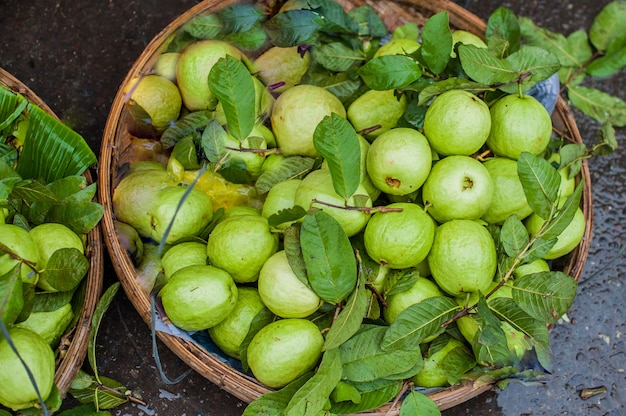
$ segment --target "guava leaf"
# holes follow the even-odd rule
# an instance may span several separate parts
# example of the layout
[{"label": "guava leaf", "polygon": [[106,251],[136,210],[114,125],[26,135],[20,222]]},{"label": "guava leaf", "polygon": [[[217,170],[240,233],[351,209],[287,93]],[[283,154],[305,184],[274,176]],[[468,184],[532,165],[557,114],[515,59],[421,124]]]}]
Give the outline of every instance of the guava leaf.
[{"label": "guava leaf", "polygon": [[335,387],[331,393],[330,398],[332,402],[337,402],[350,401],[353,403],[360,403],[361,399],[361,395],[358,389],[352,385],[344,381],[340,381]]},{"label": "guava leaf", "polygon": [[201,138],[201,146],[205,156],[209,162],[222,165],[227,164],[230,157],[226,144],[227,140],[227,134],[220,124],[217,120],[211,120],[203,131]]},{"label": "guava leaf", "polygon": [[317,126],[314,133],[313,140],[315,148],[319,154],[327,161],[329,170],[332,178],[334,190],[337,194],[345,199],[349,198],[354,194],[358,187],[360,182],[360,157],[361,155],[358,135],[350,123],[344,118],[334,113],[330,116],[326,116]]},{"label": "guava leaf", "polygon": [[289,402],[282,414],[286,416],[317,416],[325,407],[329,399],[331,392],[341,379],[342,375],[342,371],[340,355],[338,349],[335,348],[324,351],[321,362],[316,372],[294,395]]},{"label": "guava leaf", "polygon": [[462,44],[458,46],[458,52],[462,67],[468,77],[477,82],[485,85],[496,86],[515,82],[519,76],[519,72],[512,68],[509,61],[496,57],[487,49],[483,48],[479,48],[473,45],[468,45]]},{"label": "guava leaf", "polygon": [[109,416],[112,414],[108,411],[97,411],[93,404],[86,403],[88,404],[83,404],[63,411],[57,414],[59,416]]},{"label": "guava leaf", "polygon": [[523,260],[527,263],[532,262],[540,258],[543,258],[557,242],[557,237],[548,238],[538,237],[533,241],[528,251],[524,254]]},{"label": "guava leaf", "polygon": [[338,347],[346,341],[356,333],[360,327],[369,305],[369,301],[366,289],[364,283],[359,283],[357,287],[348,298],[345,305],[333,323],[325,337],[325,342],[322,350],[325,351]]},{"label": "guava leaf", "polygon": [[384,23],[380,17],[371,6],[367,4],[353,9],[348,14],[357,24],[358,30],[358,34],[362,36],[379,37],[383,37],[387,35],[388,31]]},{"label": "guava leaf", "polygon": [[104,209],[102,205],[96,202],[79,202],[67,201],[59,205],[54,205],[46,215],[45,222],[55,222],[64,224],[73,231],[78,234],[86,234],[98,224],[102,218],[104,213]]},{"label": "guava leaf", "polygon": [[412,348],[418,347],[426,338],[440,334],[446,329],[442,324],[453,317],[455,313],[459,310],[458,304],[450,298],[445,296],[436,296],[412,305],[400,313],[390,326],[382,341],[381,347],[386,351],[392,351],[397,349]]},{"label": "guava leaf", "polygon": [[[20,272],[21,268],[19,263],[7,273],[1,276],[0,277],[0,318],[5,326],[7,326],[15,322],[21,311],[24,306],[23,289],[22,278],[21,280]],[[2,252],[2,247],[0,247],[0,256],[7,256],[9,255]]]},{"label": "guava leaf", "polygon": [[444,71],[450,58],[450,52],[452,49],[452,36],[449,24],[449,16],[447,12],[440,12],[433,15],[425,22],[422,32],[422,45],[419,51],[422,58],[430,71],[435,74],[439,74]]},{"label": "guava leaf", "polygon": [[410,391],[403,400],[400,409],[399,416],[412,416],[416,415],[425,416],[440,416],[441,413],[436,403],[426,395],[416,391]]},{"label": "guava leaf", "polygon": [[233,44],[243,51],[256,51],[265,45],[268,37],[267,34],[260,24],[259,24],[243,32],[231,32],[222,39]]},{"label": "guava leaf", "polygon": [[574,217],[579,206],[581,196],[582,196],[583,185],[584,181],[581,181],[576,187],[572,195],[569,196],[553,218],[549,222],[542,234],[542,238],[550,239],[551,238],[557,238],[566,228],[571,222]]},{"label": "guava leaf", "polygon": [[298,390],[312,377],[313,373],[306,373],[278,391],[272,391],[261,395],[246,406],[242,416],[272,416],[282,414],[291,399]]},{"label": "guava leaf", "polygon": [[338,222],[328,214],[320,210],[306,216],[303,222],[300,237],[303,256],[306,265],[308,277],[312,288],[319,297],[330,303],[335,304],[343,300],[354,290],[357,280],[357,268],[356,261],[350,241]]},{"label": "guava leaf", "polygon": [[546,160],[539,156],[533,155],[527,152],[523,152],[518,159],[517,164],[518,175],[522,184],[525,195],[528,202],[533,211],[538,214],[541,218],[546,219],[550,217],[553,207],[558,198],[558,191],[561,178],[556,169]]},{"label": "guava leaf", "polygon": [[407,269],[398,269],[390,270],[384,284],[384,293],[385,297],[404,292],[412,287],[420,277],[418,270],[415,268],[409,268]]},{"label": "guava leaf", "polygon": [[[107,377],[92,377],[83,372],[83,382],[87,381],[87,377],[91,377],[91,382],[87,387],[83,387],[79,389],[74,388],[74,383],[70,389],[70,394],[82,404],[93,403],[98,410],[114,408],[129,401],[128,397],[124,394],[127,390],[122,383]],[[107,388],[100,387],[104,386]]]},{"label": "guava leaf", "polygon": [[287,257],[288,262],[292,270],[301,282],[310,287],[307,273],[300,242],[301,223],[296,223],[287,228],[284,233],[283,242],[284,249]]},{"label": "guava leaf", "polygon": [[306,215],[306,211],[302,207],[298,206],[294,206],[294,207],[283,209],[273,214],[268,217],[268,222],[271,227],[276,227],[281,224],[290,222],[298,220]]},{"label": "guava leaf", "polygon": [[192,170],[199,169],[200,165],[198,160],[196,147],[194,137],[193,135],[188,135],[178,141],[174,147],[170,156],[177,160],[187,170]]},{"label": "guava leaf", "polygon": [[473,316],[479,328],[472,342],[472,345],[477,362],[488,367],[495,366],[503,366],[508,365],[514,361],[513,354],[508,348],[505,334],[501,326],[500,320],[493,314],[483,296],[481,295],[477,305],[477,313]]},{"label": "guava leaf", "polygon": [[89,270],[89,262],[85,256],[76,248],[63,248],[57,250],[51,255],[45,268],[40,275],[40,279],[45,279],[54,288],[59,291],[68,291],[76,288]]},{"label": "guava leaf", "polygon": [[251,4],[241,3],[238,3],[227,6],[220,10],[218,14],[222,22],[227,33],[248,31],[251,28],[258,23],[262,22],[265,18],[264,11],[258,6]]},{"label": "guava leaf", "polygon": [[352,414],[366,411],[376,409],[392,400],[401,390],[403,382],[401,381],[393,381],[384,384],[375,389],[361,392],[361,400],[357,403],[346,401],[338,403],[332,403],[331,408],[331,412],[338,414]]},{"label": "guava leaf", "polygon": [[249,371],[249,367],[247,361],[247,351],[248,347],[254,336],[262,328],[270,323],[275,319],[275,315],[266,307],[263,307],[255,316],[251,322],[247,333],[239,348],[240,358],[244,371]]},{"label": "guava leaf", "polygon": [[555,324],[560,317],[569,310],[576,295],[577,289],[577,283],[573,278],[562,272],[554,271],[529,274],[514,280],[512,293],[513,299],[526,313],[542,322]]},{"label": "guava leaf", "polygon": [[103,383],[103,378],[99,376],[96,358],[96,340],[99,327],[105,313],[120,287],[120,283],[116,282],[107,288],[100,298],[97,305],[91,320],[91,327],[89,335],[87,357],[91,368],[94,373],[95,380],[100,383]]},{"label": "guava leaf", "polygon": [[476,361],[472,352],[464,345],[462,346],[458,346],[447,353],[441,365],[448,381],[452,385],[459,384],[462,378],[465,374],[476,366]]},{"label": "guava leaf", "polygon": [[580,171],[580,164],[576,163],[578,162],[587,156],[587,149],[585,143],[569,143],[564,145],[559,149],[560,161],[558,169],[562,169],[569,168],[569,178],[574,178]]},{"label": "guava leaf", "polygon": [[279,167],[275,170],[264,170],[256,181],[255,184],[255,188],[259,194],[266,194],[276,183],[290,179],[302,178],[312,169],[315,162],[315,159],[309,157],[297,156],[290,156],[283,159]]},{"label": "guava leaf", "polygon": [[54,311],[58,309],[66,304],[71,302],[73,297],[74,291],[65,291],[63,292],[37,292],[34,298],[34,301],[32,307],[32,312],[49,312]]},{"label": "guava leaf", "polygon": [[589,38],[594,47],[600,51],[604,52],[616,49],[626,45],[626,33],[623,28],[626,27],[626,3],[623,1],[612,1],[605,6],[595,17],[589,30]]},{"label": "guava leaf", "polygon": [[506,56],[519,50],[521,43],[521,31],[518,19],[512,11],[506,7],[499,7],[488,17],[485,33],[485,38],[490,48],[496,43],[507,46],[502,51],[502,57]]},{"label": "guava leaf", "polygon": [[401,89],[411,84],[421,77],[422,73],[417,63],[409,57],[404,55],[384,55],[370,60],[358,70],[358,73],[369,88],[375,90],[380,90]]},{"label": "guava leaf", "polygon": [[611,123],[607,122],[603,123],[600,129],[598,137],[592,149],[592,154],[600,156],[604,155],[604,156],[613,154],[618,147],[618,143],[616,138],[615,131]]},{"label": "guava leaf", "polygon": [[626,66],[626,44],[623,47],[606,55],[593,60],[587,67],[588,74],[594,77],[603,78],[607,78],[613,75]]},{"label": "guava leaf", "polygon": [[284,47],[289,47],[304,44],[315,44],[318,31],[324,27],[325,22],[323,18],[319,13],[309,10],[289,10],[284,12],[276,14],[267,21],[264,26],[275,46]]},{"label": "guava leaf", "polygon": [[339,347],[343,371],[343,379],[358,382],[366,382],[395,375],[412,368],[423,359],[419,347],[411,349],[397,349],[390,351],[382,350],[381,345],[387,327],[373,325],[359,332]]},{"label": "guava leaf", "polygon": [[240,141],[244,140],[251,132],[255,121],[255,103],[254,84],[252,76],[242,61],[229,55],[224,58],[220,58],[215,64],[209,73],[208,80],[210,90],[217,98],[222,105],[225,113],[227,124],[227,129],[231,135]]},{"label": "guava leaf", "polygon": [[163,132],[160,139],[161,144],[166,148],[172,147],[181,139],[195,132],[200,129],[203,129],[212,120],[213,116],[212,112],[207,110],[198,111],[192,112],[181,117]]},{"label": "guava leaf", "polygon": [[312,55],[315,61],[330,71],[337,72],[347,71],[351,68],[364,62],[365,58],[362,54],[340,42],[332,42],[323,44],[318,47],[312,49]]},{"label": "guava leaf", "polygon": [[461,89],[476,94],[488,90],[494,90],[490,87],[477,82],[461,78],[449,78],[445,80],[436,82],[424,88],[419,94],[419,100],[417,104],[419,106],[427,104],[429,100],[444,92],[455,89]]},{"label": "guava leaf", "polygon": [[30,179],[18,182],[14,186],[10,197],[25,200],[29,204],[38,202],[41,203],[50,203],[48,204],[59,202],[59,200],[55,194],[45,186],[39,182]]},{"label": "guava leaf", "polygon": [[[560,67],[558,58],[550,52],[542,48],[531,46],[524,46],[517,51],[506,58],[512,69],[517,71],[519,76],[528,73],[532,75],[524,79],[521,84],[526,91],[539,82],[545,80],[558,71]],[[517,93],[517,85],[510,85],[500,88],[508,93]]]},{"label": "guava leaf", "polygon": [[581,86],[574,86],[570,85],[568,88],[568,97],[575,107],[590,117],[602,123],[608,122],[615,126],[622,127],[626,126],[626,102],[619,98],[594,88],[590,88]]},{"label": "guava leaf", "polygon": [[194,17],[184,24],[180,31],[188,34],[197,39],[215,39],[223,30],[224,26],[218,14],[212,13],[207,14],[202,14]]},{"label": "guava leaf", "polygon": [[500,241],[507,255],[514,258],[518,256],[525,249],[529,242],[529,238],[527,229],[518,217],[514,213],[505,220],[502,226],[500,236]]}]

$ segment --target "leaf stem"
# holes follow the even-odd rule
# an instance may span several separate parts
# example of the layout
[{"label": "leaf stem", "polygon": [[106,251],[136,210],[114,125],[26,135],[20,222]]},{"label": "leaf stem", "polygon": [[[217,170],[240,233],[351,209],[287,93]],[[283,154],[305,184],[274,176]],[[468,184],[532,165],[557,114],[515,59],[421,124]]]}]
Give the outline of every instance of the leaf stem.
[{"label": "leaf stem", "polygon": [[370,207],[361,207],[345,205],[340,205],[334,204],[316,199],[312,199],[312,203],[315,203],[333,208],[348,210],[363,211],[368,215],[374,212],[402,212],[404,208],[390,208],[386,206]]}]

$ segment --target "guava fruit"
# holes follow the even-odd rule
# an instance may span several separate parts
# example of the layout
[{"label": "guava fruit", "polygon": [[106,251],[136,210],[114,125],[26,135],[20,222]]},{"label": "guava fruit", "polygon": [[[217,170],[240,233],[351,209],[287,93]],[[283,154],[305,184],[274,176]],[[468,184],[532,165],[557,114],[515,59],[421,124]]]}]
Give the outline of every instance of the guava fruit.
[{"label": "guava fruit", "polygon": [[473,33],[463,30],[458,29],[452,32],[452,38],[453,48],[451,52],[451,57],[456,57],[456,53],[453,46],[459,43],[466,45],[473,45],[479,48],[487,48],[488,46],[483,39]]},{"label": "guava fruit", "polygon": [[411,54],[416,51],[421,47],[420,43],[416,39],[402,38],[395,38],[380,47],[374,54],[374,58],[387,55],[407,55]]},{"label": "guava fruit", "polygon": [[364,241],[367,254],[376,262],[394,269],[402,269],[416,266],[426,258],[432,245],[435,231],[435,222],[423,208],[413,203],[394,203],[386,206],[390,209],[400,209],[401,211],[378,212],[373,215],[366,227],[364,233]]},{"label": "guava fruit", "polygon": [[549,143],[552,131],[552,124],[550,115],[543,105],[534,97],[527,95],[510,94],[499,99],[490,107],[492,126],[486,143],[495,155],[502,156],[517,160],[522,152],[528,152],[534,155],[538,155],[545,151]]},{"label": "guava fruit", "polygon": [[144,247],[143,241],[134,227],[121,221],[113,220],[117,240],[121,247],[125,249],[132,261],[135,266],[140,262],[143,255]]},{"label": "guava fruit", "polygon": [[546,260],[540,258],[533,261],[533,262],[520,265],[516,267],[513,271],[513,278],[518,278],[530,274],[542,272],[548,272],[551,270],[549,265]]},{"label": "guava fruit", "polygon": [[226,148],[226,152],[229,156],[229,162],[243,164],[247,173],[255,180],[262,172],[262,167],[267,154],[267,144],[264,139],[258,136],[250,136],[240,141],[229,134],[227,134],[224,143]]},{"label": "guava fruit", "polygon": [[230,274],[223,270],[210,265],[193,265],[181,269],[174,273],[159,292],[162,303],[167,316],[173,324],[184,330],[191,331],[204,330],[216,325],[229,316],[234,309],[238,299],[238,289]]},{"label": "guava fruit", "polygon": [[283,318],[304,318],[312,314],[322,305],[322,301],[319,297],[308,285],[301,281],[291,268],[285,251],[281,250],[272,255],[265,263],[261,269],[258,281],[258,291],[264,304],[275,314]]},{"label": "guava fruit", "polygon": [[[399,314],[410,306],[418,303],[426,299],[437,296],[444,296],[444,295],[436,284],[428,278],[419,276],[411,287],[404,291],[390,295],[386,298],[387,308],[383,308],[383,315],[386,322],[391,325],[395,320]],[[428,343],[428,340],[423,341]]]},{"label": "guava fruit", "polygon": [[[586,224],[585,216],[581,208],[578,207],[572,220],[569,224],[557,237],[556,243],[543,258],[549,260],[555,259],[564,256],[574,250],[581,241],[584,235]],[[535,236],[546,221],[535,212],[525,219],[524,223],[530,235]]]},{"label": "guava fruit", "polygon": [[317,151],[314,146],[313,137],[317,125],[326,117],[334,113],[346,119],[346,111],[341,101],[329,91],[319,86],[302,84],[290,88],[279,95],[274,104],[271,116],[271,123],[278,147],[283,155],[288,156],[296,155],[313,157],[317,157]]},{"label": "guava fruit", "polygon": [[[263,217],[268,218],[272,215],[276,214],[282,210],[294,208],[294,203],[296,191],[300,184],[302,179],[287,179],[289,180],[282,181],[273,186],[268,192],[262,208],[262,213]],[[279,223],[276,228],[279,230],[284,230],[294,222]]]},{"label": "guava fruit", "polygon": [[138,106],[150,117],[147,119],[138,118],[137,114],[144,113],[131,111],[131,114],[135,120],[142,125],[150,125],[158,132],[162,132],[172,123],[178,119],[182,105],[182,100],[180,92],[177,86],[171,80],[156,74],[151,74],[139,78],[133,79],[124,89],[130,96],[127,105],[132,106]]},{"label": "guava fruit", "polygon": [[207,265],[207,247],[206,243],[195,241],[185,241],[172,246],[162,255],[161,263],[166,279],[168,279],[177,271],[185,267],[193,265]]},{"label": "guava fruit", "polygon": [[[55,251],[65,248],[72,248],[76,249],[82,254],[84,254],[84,244],[82,239],[68,227],[62,224],[56,223],[44,223],[32,228],[29,232],[38,247],[40,260],[39,265],[42,271],[47,265],[48,261]],[[37,286],[46,291],[55,292],[58,290],[50,285],[46,279],[45,274],[41,274],[37,282]]]},{"label": "guava fruit", "polygon": [[303,319],[289,318],[273,322],[262,328],[253,338],[248,348],[247,355],[248,363],[255,377],[262,383],[271,388],[279,388],[284,386],[315,367],[321,356],[324,339],[316,325],[310,321]]},{"label": "guava fruit", "polygon": [[288,47],[283,47],[273,46],[256,58],[253,63],[254,73],[274,92],[280,93],[300,83],[303,75],[308,71],[311,62],[310,55],[308,51],[301,52],[298,46]]},{"label": "guava fruit", "polygon": [[237,206],[232,206],[225,210],[223,215],[220,220],[220,221],[228,218],[240,216],[261,216],[261,211],[255,207],[242,205]]},{"label": "guava fruit", "polygon": [[224,58],[228,55],[241,60],[245,60],[245,56],[239,49],[227,42],[213,39],[202,40],[189,44],[182,52],[177,63],[176,72],[177,83],[181,93],[183,103],[186,108],[191,111],[204,110],[214,110],[217,104],[217,99],[210,91],[208,83],[208,77],[211,70],[220,58]]},{"label": "guava fruit", "polygon": [[395,90],[368,90],[353,101],[347,109],[347,117],[350,122],[356,131],[368,138],[372,139],[389,130],[397,125],[398,121],[405,111],[407,106],[407,99],[405,95],[396,96]]},{"label": "guava fruit", "polygon": [[484,294],[489,287],[495,275],[497,263],[497,258],[494,240],[486,227],[473,220],[451,220],[440,225],[436,228],[431,250],[428,255],[428,262],[432,276],[439,287],[452,296],[460,296],[465,293],[482,291]]},{"label": "guava fruit", "polygon": [[226,318],[216,325],[208,329],[208,334],[213,341],[224,353],[233,358],[240,359],[240,347],[250,328],[251,323],[254,318],[265,306],[262,301],[258,293],[257,289],[253,287],[242,286],[238,288],[238,298],[234,309]]},{"label": "guava fruit", "polygon": [[[150,237],[155,241],[160,242],[164,237],[167,244],[173,243],[180,239],[195,236],[201,232],[210,222],[213,216],[212,201],[206,194],[194,188],[187,193],[188,189],[186,186],[167,186],[157,192],[153,205],[148,210],[148,215],[150,219]],[[181,203],[183,197],[186,193],[185,200]],[[173,224],[168,228],[173,219]]]},{"label": "guava fruit", "polygon": [[344,209],[345,206],[356,206],[356,196],[365,196],[365,203],[361,204],[366,208],[372,207],[372,202],[368,192],[360,184],[354,195],[346,200],[338,195],[334,189],[331,175],[329,170],[325,169],[319,169],[311,172],[302,180],[295,193],[294,204],[308,210],[313,207],[321,209],[333,217],[341,226],[344,231],[348,236],[352,236],[363,230],[369,219],[370,215],[367,211],[354,209]]},{"label": "guava fruit", "polygon": [[237,283],[244,283],[253,282],[258,279],[261,268],[268,258],[278,250],[278,236],[271,231],[266,218],[256,215],[245,215],[228,218],[218,223],[210,234],[207,243],[207,253],[210,263],[215,266],[227,271]]},{"label": "guava fruit", "polygon": [[454,219],[479,219],[487,210],[492,203],[494,187],[493,181],[488,171],[481,162],[469,156],[453,155],[441,159],[434,164],[429,175],[422,188],[422,196],[424,204],[427,208],[429,213],[440,223]]},{"label": "guava fruit", "polygon": [[446,359],[449,353],[458,348],[463,350],[469,358],[471,353],[465,344],[461,341],[452,337],[447,337],[448,341],[440,348],[431,353],[429,348],[428,354],[424,359],[424,363],[423,367],[413,378],[414,383],[418,386],[427,388],[442,387],[450,385],[446,369]]},{"label": "guava fruit", "polygon": [[[0,396],[0,404],[14,410],[26,409],[39,403],[36,391],[21,360],[14,352],[6,338],[0,337],[0,344]],[[54,353],[48,343],[39,335],[29,330],[15,327],[8,329],[8,333],[14,346],[19,353],[21,358],[28,367],[32,374],[39,393],[44,400],[49,397],[54,383],[55,359]]]},{"label": "guava fruit", "polygon": [[27,329],[38,334],[51,346],[55,347],[74,317],[71,303],[67,303],[52,311],[34,311],[30,313],[27,319],[14,325],[15,327],[20,328]]},{"label": "guava fruit", "polygon": [[[37,271],[40,260],[39,250],[36,243],[28,231],[16,225],[2,223],[0,226],[0,244],[6,247],[9,251],[30,263],[30,265],[23,262],[21,266],[20,276],[23,282],[35,284],[38,279]],[[0,246],[0,276],[4,275],[20,263],[19,259],[13,257]]]},{"label": "guava fruit", "polygon": [[562,168],[559,168],[561,158],[559,153],[551,153],[548,161],[556,165],[557,170],[561,178],[558,194],[560,198],[566,198],[571,195],[574,191],[576,186],[576,181],[574,177],[570,177],[570,167],[566,166]]},{"label": "guava fruit", "polygon": [[472,93],[462,90],[449,90],[436,97],[426,112],[424,122],[424,133],[433,149],[440,155],[471,155],[479,150],[486,143],[491,127],[491,116],[487,104],[481,99]]},{"label": "guava fruit", "polygon": [[398,127],[387,131],[376,138],[372,143],[368,151],[366,162],[367,172],[373,184],[384,193],[395,195],[406,195],[417,190],[423,185],[431,170],[432,158],[431,149],[426,138],[418,131],[410,128]]},{"label": "guava fruit", "polygon": [[523,219],[532,213],[532,209],[528,203],[523,187],[518,175],[517,168],[517,163],[515,160],[503,157],[496,157],[486,160],[483,165],[489,173],[493,181],[494,187],[492,202],[482,216],[483,220],[491,224],[502,224],[510,215],[515,214],[518,218]]},{"label": "guava fruit", "polygon": [[157,75],[159,75],[173,82],[176,82],[176,68],[180,54],[179,52],[165,52],[159,55],[152,69],[152,72]]}]

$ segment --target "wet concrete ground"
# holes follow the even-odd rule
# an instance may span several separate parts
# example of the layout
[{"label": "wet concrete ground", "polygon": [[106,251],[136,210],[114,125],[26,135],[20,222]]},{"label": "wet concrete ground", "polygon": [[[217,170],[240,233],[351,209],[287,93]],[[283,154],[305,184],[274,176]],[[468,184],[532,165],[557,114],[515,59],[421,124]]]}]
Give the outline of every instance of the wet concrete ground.
[{"label": "wet concrete ground", "polygon": [[[620,148],[614,156],[593,159],[590,164],[594,197],[594,237],[576,300],[568,315],[570,321],[560,323],[551,333],[554,357],[554,373],[547,385],[529,386],[513,383],[503,391],[495,389],[443,413],[447,416],[473,415],[534,416],[572,415],[626,415],[626,339],[626,314],[624,289],[625,257],[618,252],[625,242],[626,206],[626,128],[616,130]],[[0,0],[0,65],[28,85],[67,123],[84,136],[97,154],[110,104],[123,77],[150,39],[178,15],[197,2],[189,0],[74,0],[70,1]],[[246,404],[193,373],[176,385],[167,385],[160,378],[153,358],[150,332],[121,291],[106,314],[100,332],[97,351],[100,373],[118,380],[142,397],[147,405],[127,404],[111,410],[112,415],[126,416],[213,415],[241,415]],[[484,19],[499,5],[507,6],[519,15],[528,16],[539,25],[564,34],[580,29],[588,29],[593,17],[609,1],[573,0],[538,1],[461,0],[468,9]],[[626,100],[626,72],[622,72],[608,80],[595,80],[591,85]],[[162,344],[157,343],[167,377],[174,378],[188,368]],[[588,144],[593,143],[599,125],[575,111],[581,133]],[[579,394],[580,390],[604,386],[606,391],[583,401]],[[105,269],[107,285],[116,281],[115,273],[107,258]],[[69,398],[66,406],[74,404]]]}]

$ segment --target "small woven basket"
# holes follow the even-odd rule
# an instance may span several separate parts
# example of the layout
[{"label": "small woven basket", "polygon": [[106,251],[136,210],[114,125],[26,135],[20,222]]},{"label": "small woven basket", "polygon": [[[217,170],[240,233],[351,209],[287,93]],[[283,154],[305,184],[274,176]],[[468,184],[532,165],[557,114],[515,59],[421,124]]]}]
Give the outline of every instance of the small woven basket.
[{"label": "small woven basket", "polygon": [[[58,351],[54,381],[61,394],[61,397],[65,397],[72,383],[83,363],[87,353],[92,317],[102,291],[103,281],[103,258],[102,235],[100,225],[96,225],[87,236],[85,253],[90,265],[88,273],[78,290],[84,290],[84,300],[76,323],[62,336]],[[54,117],[58,118],[46,103],[28,87],[5,70],[0,67],[0,83],[14,92],[18,93]],[[92,175],[88,170],[83,175],[91,185],[94,181]]]},{"label": "small woven basket", "polygon": [[[117,274],[128,297],[146,324],[151,325],[151,310],[150,299],[143,291],[135,279],[136,271],[131,259],[116,236],[112,206],[112,196],[115,186],[121,178],[124,164],[132,159],[131,140],[130,132],[133,121],[126,107],[126,95],[123,88],[134,78],[149,73],[167,38],[188,21],[199,14],[215,12],[238,1],[236,0],[205,0],[182,14],[155,36],[132,66],[113,102],[105,128],[101,149],[98,180],[100,201],[105,207],[103,222],[104,239]],[[234,369],[217,356],[209,352],[198,344],[163,332],[156,332],[164,344],[193,369],[212,382],[245,402],[251,402],[269,390],[254,378]],[[447,11],[452,29],[463,29],[483,37],[486,25],[483,20],[448,0],[403,0],[399,1],[379,0],[337,0],[346,10],[366,4],[374,8],[390,30],[407,22],[425,23],[426,19],[439,11]],[[587,164],[584,160],[578,180],[585,180],[581,205],[587,223],[583,240],[576,249],[561,261],[557,268],[578,280],[582,272],[588,254],[593,221],[591,183]],[[458,405],[492,388],[490,384],[475,385],[469,381],[463,384],[443,389],[428,395],[442,410]],[[555,131],[567,141],[574,143],[583,143],[572,114],[563,100],[559,98],[552,116]],[[399,406],[390,403],[380,408],[359,415],[399,415]]]}]

